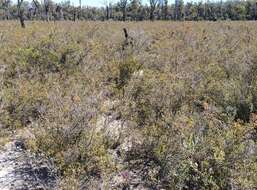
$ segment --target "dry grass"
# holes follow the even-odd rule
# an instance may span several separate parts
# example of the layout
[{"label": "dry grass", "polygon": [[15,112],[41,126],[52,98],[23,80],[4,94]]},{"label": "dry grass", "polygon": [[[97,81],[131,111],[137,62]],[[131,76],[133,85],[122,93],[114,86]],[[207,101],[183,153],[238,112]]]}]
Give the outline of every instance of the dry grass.
[{"label": "dry grass", "polygon": [[[257,113],[257,22],[130,22],[58,22],[54,23],[36,22],[29,22],[26,29],[21,29],[17,22],[0,22],[0,69],[3,73],[0,84],[1,122],[6,129],[27,128],[35,138],[27,140],[27,144],[32,150],[42,152],[55,159],[62,180],[61,185],[67,189],[89,188],[94,189],[100,180],[105,189],[121,189],[127,187],[134,188],[132,181],[124,172],[133,172],[141,180],[140,184],[147,188],[184,189],[253,189],[257,186],[256,175],[256,126],[250,116]],[[122,50],[124,42],[123,30],[125,26],[133,40],[133,46],[129,46]],[[99,119],[114,118],[112,122],[103,127]],[[117,186],[117,174],[121,174],[125,179]]]}]

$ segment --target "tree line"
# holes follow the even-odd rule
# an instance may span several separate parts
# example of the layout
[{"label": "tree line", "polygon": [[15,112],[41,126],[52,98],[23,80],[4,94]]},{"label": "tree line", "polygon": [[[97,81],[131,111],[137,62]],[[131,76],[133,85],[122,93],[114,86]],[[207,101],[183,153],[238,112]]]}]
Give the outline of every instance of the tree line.
[{"label": "tree line", "polygon": [[185,20],[190,21],[209,20],[213,21],[220,20],[257,20],[257,4],[255,0],[241,1],[234,1],[236,0],[214,2],[210,1],[202,2],[192,2],[184,3],[183,0],[175,0],[175,2],[170,2],[167,0],[148,0],[148,4],[143,4],[141,0],[120,0],[116,3],[103,3],[103,7],[97,7],[81,6],[81,0],[79,0],[79,6],[74,6],[68,1],[56,4],[51,0],[44,0],[40,2],[36,0],[29,2],[22,0],[17,0],[16,4],[11,2],[11,0],[0,0],[0,20],[7,20],[20,19],[22,25],[24,24],[24,20],[44,20],[48,21],[55,20],[53,21],[62,20],[115,20],[128,21],[157,20]]}]

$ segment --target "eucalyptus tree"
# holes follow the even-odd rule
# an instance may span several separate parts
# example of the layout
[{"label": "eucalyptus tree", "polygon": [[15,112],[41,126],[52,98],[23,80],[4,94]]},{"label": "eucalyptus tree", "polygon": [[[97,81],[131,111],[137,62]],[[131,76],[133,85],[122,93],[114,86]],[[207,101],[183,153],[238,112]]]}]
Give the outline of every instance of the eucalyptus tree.
[{"label": "eucalyptus tree", "polygon": [[110,0],[103,0],[102,3],[105,7],[105,16],[106,20],[110,20],[108,19],[112,18],[112,6],[113,2]]},{"label": "eucalyptus tree", "polygon": [[22,7],[23,0],[17,0],[17,7],[19,20],[22,28],[25,28],[24,13],[24,9]]},{"label": "eucalyptus tree", "polygon": [[149,0],[150,6],[150,20],[153,21],[154,19],[154,15],[157,5],[159,1],[160,0]]},{"label": "eucalyptus tree", "polygon": [[166,20],[168,19],[168,0],[164,0],[164,4],[163,8],[162,12],[163,10],[163,19]]},{"label": "eucalyptus tree", "polygon": [[131,16],[132,20],[139,20],[140,14],[139,16],[140,12],[140,9],[142,5],[141,6],[141,1],[139,0],[131,0],[129,8],[131,13]]},{"label": "eucalyptus tree", "polygon": [[38,14],[41,14],[41,7],[40,3],[36,0],[32,0],[32,5],[34,8],[33,16],[36,17],[37,17]]},{"label": "eucalyptus tree", "polygon": [[120,9],[121,7],[122,15],[122,20],[125,21],[126,21],[127,14],[127,10],[128,0],[120,0],[119,3]]},{"label": "eucalyptus tree", "polygon": [[5,19],[8,20],[9,20],[9,16],[10,16],[9,10],[11,3],[11,1],[9,0],[4,0],[4,5],[5,15]]}]

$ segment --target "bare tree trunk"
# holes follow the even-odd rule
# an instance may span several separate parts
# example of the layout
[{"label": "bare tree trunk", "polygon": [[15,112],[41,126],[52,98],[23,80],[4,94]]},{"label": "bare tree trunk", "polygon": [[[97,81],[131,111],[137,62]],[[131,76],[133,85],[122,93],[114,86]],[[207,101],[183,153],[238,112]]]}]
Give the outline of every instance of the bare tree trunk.
[{"label": "bare tree trunk", "polygon": [[73,16],[73,20],[75,23],[76,19],[76,15],[77,17],[76,11],[77,13],[76,8],[74,8]]},{"label": "bare tree trunk", "polygon": [[128,0],[120,0],[120,5],[122,12],[123,16],[122,14],[122,20],[125,21],[126,21],[127,13],[127,8]]},{"label": "bare tree trunk", "polygon": [[153,21],[154,19],[154,10],[152,8],[150,11],[150,20]]},{"label": "bare tree trunk", "polygon": [[113,17],[113,9],[112,4],[109,4],[109,18],[112,19]]},{"label": "bare tree trunk", "polygon": [[155,13],[156,6],[159,0],[150,0],[150,20],[153,21],[154,19],[154,11]]},{"label": "bare tree trunk", "polygon": [[46,0],[44,0],[44,5],[45,13],[46,21],[49,22],[49,2]]},{"label": "bare tree trunk", "polygon": [[35,6],[35,7],[34,11],[33,16],[37,18],[37,13],[40,12],[40,8],[37,1],[35,0],[33,0],[33,2]]},{"label": "bare tree trunk", "polygon": [[10,10],[9,12],[10,1],[9,0],[5,0],[4,6],[5,8],[5,19],[8,20],[9,20]]},{"label": "bare tree trunk", "polygon": [[122,20],[125,21],[126,21],[126,17],[127,13],[126,10],[126,6],[123,10],[123,16]]},{"label": "bare tree trunk", "polygon": [[20,22],[22,28],[25,28],[25,24],[23,14],[24,12],[25,11],[21,10],[21,6],[23,2],[23,0],[18,0],[17,7],[18,11],[18,15]]},{"label": "bare tree trunk", "polygon": [[78,19],[80,20],[82,16],[82,4],[81,0],[79,0],[79,8]]},{"label": "bare tree trunk", "polygon": [[255,3],[254,12],[254,19],[257,20],[257,2]]},{"label": "bare tree trunk", "polygon": [[62,7],[58,5],[58,7],[57,5],[55,12],[56,10],[57,20],[63,20],[63,14]]},{"label": "bare tree trunk", "polygon": [[109,16],[110,14],[109,9],[109,5],[107,5],[106,8],[106,20],[109,20]]},{"label": "bare tree trunk", "polygon": [[9,8],[10,7],[6,8],[5,13],[5,19],[8,20],[9,20],[9,14],[10,16]]},{"label": "bare tree trunk", "polygon": [[163,9],[164,13],[162,14],[164,14],[164,18],[162,19],[167,20],[168,18],[168,0],[165,0],[164,3],[164,8]]}]

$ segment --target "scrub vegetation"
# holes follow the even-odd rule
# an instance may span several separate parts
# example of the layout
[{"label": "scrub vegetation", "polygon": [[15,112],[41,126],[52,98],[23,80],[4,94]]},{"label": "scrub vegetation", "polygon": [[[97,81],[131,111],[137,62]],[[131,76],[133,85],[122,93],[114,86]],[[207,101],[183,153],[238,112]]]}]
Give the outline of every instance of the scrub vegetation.
[{"label": "scrub vegetation", "polygon": [[[128,22],[38,22],[27,22],[26,28],[21,28],[15,21],[0,22],[0,115],[1,127],[0,136],[7,136],[5,131],[26,130],[28,134],[25,139],[26,147],[36,153],[43,153],[54,160],[60,180],[58,189],[143,189],[179,189],[184,190],[217,189],[256,189],[257,185],[257,42],[257,23],[253,22],[143,22],[138,23]],[[127,29],[128,37],[124,37],[123,28]]]}]

